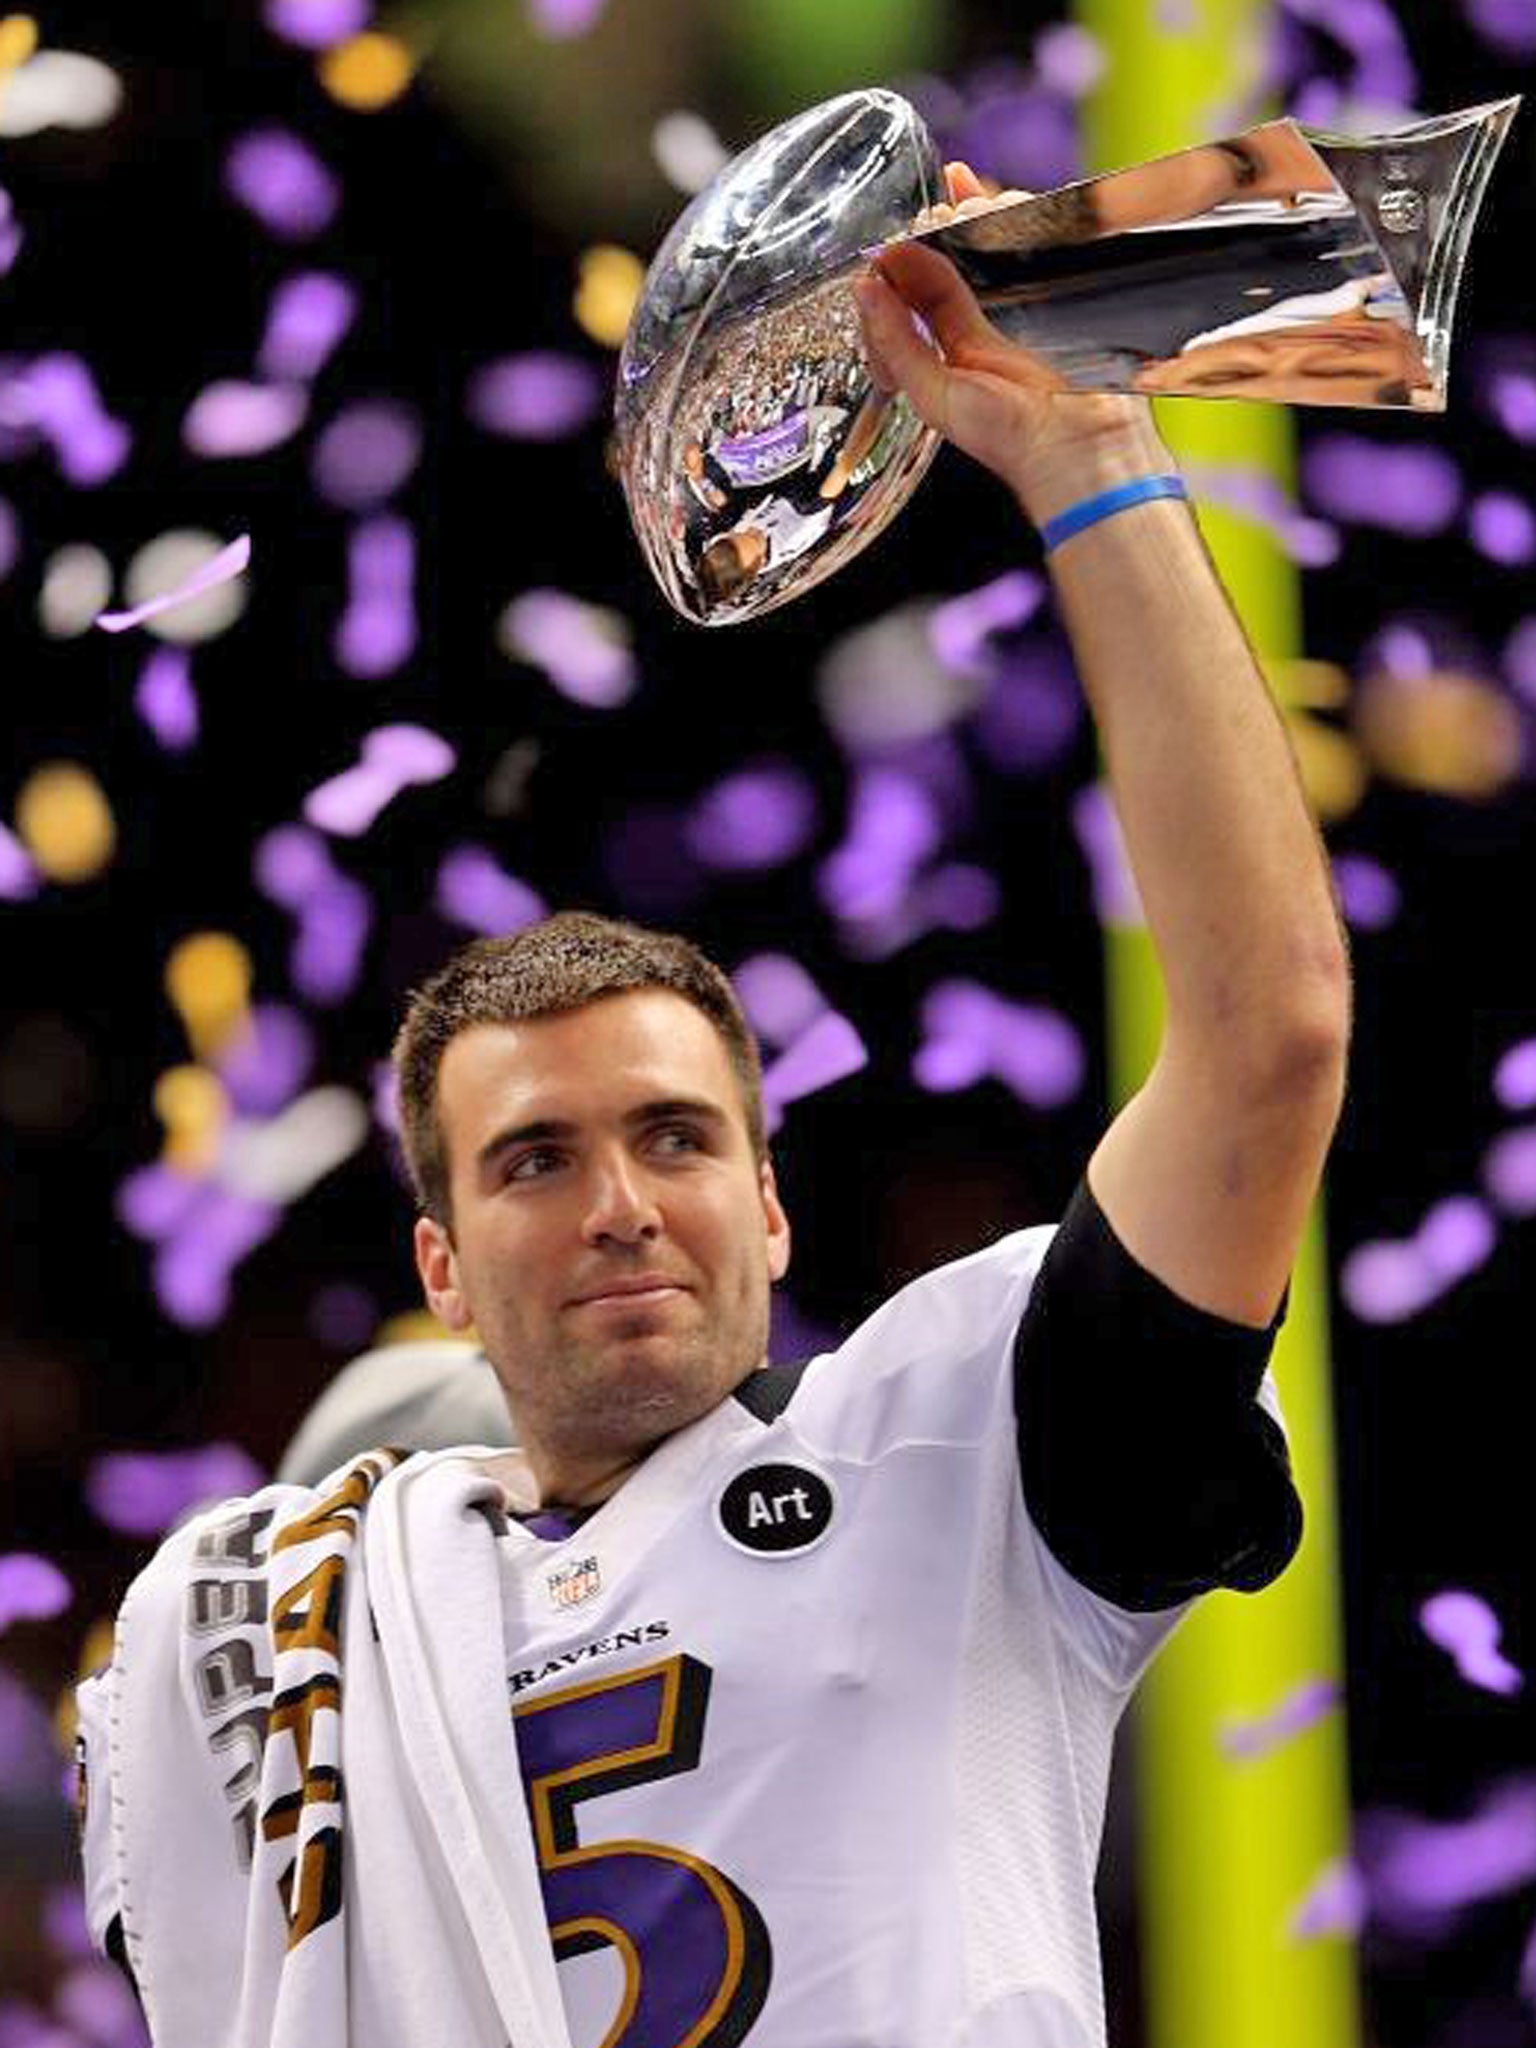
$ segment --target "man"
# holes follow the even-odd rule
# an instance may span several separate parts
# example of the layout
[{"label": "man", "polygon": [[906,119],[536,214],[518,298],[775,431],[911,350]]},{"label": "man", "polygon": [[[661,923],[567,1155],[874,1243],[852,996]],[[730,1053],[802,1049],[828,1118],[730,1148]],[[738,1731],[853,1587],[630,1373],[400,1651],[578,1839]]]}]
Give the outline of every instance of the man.
[{"label": "man", "polygon": [[756,1053],[727,979],[683,940],[579,914],[469,947],[414,999],[396,1048],[405,1142],[421,1203],[414,1248],[427,1300],[452,1331],[475,1330],[507,1396],[517,1448],[365,1455],[323,1488],[274,1488],[201,1517],[173,1536],[124,1602],[113,1665],[82,1691],[91,1926],[134,1969],[158,2048],[292,2048],[318,2039],[384,2048],[607,2048],[1100,2047],[1105,2037],[1092,1897],[1113,1730],[1140,1672],[1198,1594],[1268,1584],[1295,1551],[1300,1517],[1265,1364],[1341,1097],[1348,1018],[1347,965],[1325,867],[1280,723],[1184,504],[1143,493],[1169,463],[1140,399],[1051,396],[1000,350],[949,266],[909,244],[861,294],[878,378],[1003,479],[1047,538],[1058,600],[1094,710],[1168,994],[1155,1069],[1097,1146],[1062,1226],[1012,1234],[905,1287],[830,1355],[764,1371],[769,1289],[790,1263],[790,1229],[763,1136]]}]

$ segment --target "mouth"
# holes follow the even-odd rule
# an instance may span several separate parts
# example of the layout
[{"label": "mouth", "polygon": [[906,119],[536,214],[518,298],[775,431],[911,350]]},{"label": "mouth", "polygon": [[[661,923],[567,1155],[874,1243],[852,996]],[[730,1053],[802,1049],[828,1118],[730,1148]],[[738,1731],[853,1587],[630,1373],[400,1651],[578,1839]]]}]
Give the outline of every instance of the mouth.
[{"label": "mouth", "polygon": [[642,1287],[617,1288],[613,1290],[577,1299],[570,1306],[577,1308],[586,1307],[614,1307],[650,1305],[681,1295],[687,1291],[674,1283],[660,1282]]}]

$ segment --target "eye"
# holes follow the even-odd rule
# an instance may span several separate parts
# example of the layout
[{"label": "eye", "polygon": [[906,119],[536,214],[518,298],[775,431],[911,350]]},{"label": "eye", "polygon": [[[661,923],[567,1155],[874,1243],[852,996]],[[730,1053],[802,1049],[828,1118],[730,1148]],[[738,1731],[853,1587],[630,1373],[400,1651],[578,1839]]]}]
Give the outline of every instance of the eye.
[{"label": "eye", "polygon": [[[661,1127],[654,1135],[665,1151],[680,1149],[685,1151],[702,1149],[702,1139],[697,1130],[688,1125],[676,1124]],[[679,1146],[675,1141],[681,1141]]]},{"label": "eye", "polygon": [[507,1182],[528,1180],[543,1177],[559,1162],[561,1156],[555,1147],[540,1146],[523,1153],[511,1161],[505,1176]]}]

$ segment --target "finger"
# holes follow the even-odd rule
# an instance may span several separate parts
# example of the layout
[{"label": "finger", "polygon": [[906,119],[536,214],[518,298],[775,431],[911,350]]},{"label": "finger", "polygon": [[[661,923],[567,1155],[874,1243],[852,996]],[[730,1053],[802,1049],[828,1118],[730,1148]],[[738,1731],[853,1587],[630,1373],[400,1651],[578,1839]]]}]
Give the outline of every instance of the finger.
[{"label": "finger", "polygon": [[945,173],[951,199],[957,203],[968,198],[984,196],[986,188],[974,170],[965,162],[957,160],[946,164]]},{"label": "finger", "polygon": [[888,391],[902,390],[920,416],[929,424],[941,427],[945,412],[944,391],[945,370],[936,352],[918,337],[904,301],[875,269],[854,286],[870,370],[878,386]]},{"label": "finger", "polygon": [[933,333],[945,355],[952,358],[965,343],[978,344],[995,340],[995,335],[967,285],[949,260],[921,242],[907,242],[884,251],[877,267],[888,283]]}]

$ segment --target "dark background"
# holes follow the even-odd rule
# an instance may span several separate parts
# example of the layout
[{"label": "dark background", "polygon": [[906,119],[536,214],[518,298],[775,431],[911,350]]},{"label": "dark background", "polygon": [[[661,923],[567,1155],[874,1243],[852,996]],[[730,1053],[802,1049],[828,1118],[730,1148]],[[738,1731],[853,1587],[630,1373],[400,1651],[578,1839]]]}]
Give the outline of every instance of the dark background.
[{"label": "dark background", "polygon": [[[143,1553],[82,1506],[83,1475],[100,1452],[235,1439],[267,1467],[345,1352],[315,1334],[315,1296],[338,1279],[365,1287],[384,1318],[416,1306],[405,1200],[381,1140],[319,1186],[240,1270],[229,1315],[211,1332],[181,1331],[154,1304],[145,1250],[114,1219],[117,1184],[159,1151],[152,1084],[187,1048],[160,981],[169,948],[196,929],[231,930],[252,952],[258,995],[286,996],[290,921],[252,886],[251,847],[390,718],[428,724],[453,741],[460,766],[334,853],[380,900],[365,977],[345,1006],[315,1013],[322,1079],[367,1090],[405,992],[462,936],[430,907],[437,860],[458,839],[476,839],[550,900],[678,922],[728,967],[767,946],[795,953],[870,1045],[866,1073],[793,1109],[779,1147],[781,1182],[798,1233],[793,1301],[816,1324],[843,1330],[910,1274],[999,1231],[1058,1215],[1105,1118],[1100,939],[1069,809],[1095,764],[1086,723],[1069,758],[1028,777],[978,772],[976,817],[956,848],[999,872],[1006,907],[982,932],[933,934],[879,963],[849,959],[811,884],[841,829],[849,775],[810,689],[816,662],[837,637],[915,595],[950,596],[1038,555],[996,483],[946,451],[893,534],[807,601],[722,637],[674,621],[647,577],[601,458],[601,425],[548,448],[489,437],[463,415],[469,373],[498,354],[547,346],[610,363],[570,320],[575,254],[599,238],[650,251],[683,199],[653,174],[608,213],[546,176],[548,140],[527,129],[494,136],[432,72],[382,114],[338,109],[245,0],[224,8],[80,9],[43,21],[44,40],[104,57],[127,81],[128,103],[108,129],[0,142],[0,173],[29,239],[0,296],[0,356],[76,349],[137,438],[130,465],[96,492],[69,489],[43,454],[0,465],[24,549],[0,593],[4,816],[34,766],[63,757],[89,765],[113,799],[120,851],[103,877],[0,910],[0,1546],[56,1557],[79,1589],[67,1616],[10,1630],[0,1658],[47,1705],[71,1677],[86,1622],[111,1610]],[[1506,1217],[1490,1261],[1416,1319],[1375,1327],[1332,1305],[1354,1802],[1451,1817],[1536,1755],[1527,1707],[1470,1689],[1416,1629],[1418,1603],[1447,1585],[1473,1588],[1505,1619],[1505,1654],[1528,1662],[1529,1451],[1524,1430],[1532,1224]],[[1397,876],[1404,907],[1386,930],[1354,933],[1357,1013],[1352,1079],[1326,1193],[1333,1264],[1366,1239],[1407,1235],[1437,1198],[1477,1190],[1484,1149],[1513,1119],[1491,1092],[1498,1056],[1536,1028],[1530,785],[1526,775],[1476,804],[1377,778],[1332,845],[1373,855]],[[36,624],[41,568],[55,547],[88,538],[117,562],[169,525],[254,534],[252,601],[236,628],[193,654],[204,728],[190,755],[162,754],[132,711],[143,635],[50,641]],[[327,638],[342,601],[346,517],[315,500],[307,467],[316,428],[348,397],[408,398],[428,421],[426,454],[398,507],[418,528],[420,649],[396,677],[359,683],[334,667]],[[1351,668],[1382,619],[1414,611],[1457,630],[1498,689],[1498,652],[1530,603],[1529,571],[1487,564],[1458,529],[1425,542],[1349,527],[1338,563],[1305,575],[1307,654]],[[189,399],[212,377],[248,375],[272,285],[310,263],[346,271],[365,311],[317,384],[310,426],[283,449],[241,462],[199,462],[178,441]],[[684,806],[728,770],[766,756],[799,763],[822,798],[818,841],[787,868],[658,895],[611,850],[626,818]],[[1531,1918],[1531,1890],[1480,1909],[1430,1954],[1365,1935],[1367,1997],[1379,2048],[1536,2042],[1512,1989]],[[1089,1083],[1065,1110],[1031,1112],[996,1084],[933,1098],[908,1080],[922,994],[954,973],[1066,1011],[1090,1044]],[[644,685],[619,711],[585,711],[495,649],[494,620],[517,590],[547,583],[617,609],[631,620]],[[305,249],[280,248],[221,194],[221,160],[235,133],[274,118],[304,133],[346,182],[341,222]],[[1458,315],[1458,350],[1531,326],[1532,136],[1527,114],[1497,170]],[[42,1998],[50,1970],[34,1931],[38,1886],[70,1869],[68,1816],[49,1798],[0,1792],[0,1986]],[[1532,460],[1473,404],[1464,381],[1443,420],[1295,414],[1303,443],[1327,427],[1444,445],[1476,486],[1528,490]],[[1428,111],[1495,97],[1530,82],[1450,8],[1398,10]],[[669,104],[699,104],[732,148],[790,109],[718,55],[685,7],[687,62]],[[1020,53],[1047,16],[952,0],[939,55],[947,77]],[[566,73],[573,153],[598,150],[621,22],[615,0],[595,75]],[[490,816],[485,787],[509,745],[532,736],[540,751],[523,810]],[[1109,1929],[1113,2040],[1136,2041],[1133,1924]]]}]

